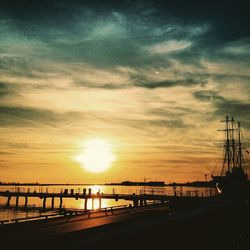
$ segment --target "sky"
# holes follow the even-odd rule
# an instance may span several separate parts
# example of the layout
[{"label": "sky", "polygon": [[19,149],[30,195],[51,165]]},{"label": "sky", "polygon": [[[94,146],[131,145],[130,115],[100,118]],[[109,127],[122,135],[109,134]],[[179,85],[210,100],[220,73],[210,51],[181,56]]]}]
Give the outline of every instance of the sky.
[{"label": "sky", "polygon": [[[247,1],[201,1],[197,3],[190,1],[135,1],[131,0],[115,1],[9,1],[0,2],[0,181],[55,183],[96,183],[115,182],[127,180],[136,181],[153,181],[178,182],[204,180],[205,174],[210,174],[220,168],[219,150],[216,144],[221,138],[220,133],[216,131],[222,127],[221,121],[227,115],[241,121],[246,145],[250,145],[250,21]],[[85,142],[94,138],[100,138],[111,144],[115,159],[110,168],[102,173],[90,173],[74,158],[83,152]]]}]

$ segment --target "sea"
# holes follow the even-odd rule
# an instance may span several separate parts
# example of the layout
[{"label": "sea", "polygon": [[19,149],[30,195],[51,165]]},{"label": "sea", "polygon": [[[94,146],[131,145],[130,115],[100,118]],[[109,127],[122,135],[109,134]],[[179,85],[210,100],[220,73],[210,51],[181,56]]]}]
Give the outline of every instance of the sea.
[{"label": "sea", "polygon": [[[109,185],[47,185],[26,186],[12,185],[14,186],[5,185],[0,186],[0,191],[17,191],[21,192],[56,193],[64,192],[66,189],[71,192],[82,194],[86,188],[88,194],[90,188],[92,194],[98,193],[109,194],[153,194],[170,195],[195,196],[212,196],[217,194],[216,189],[204,187],[194,187],[178,186],[174,189],[172,186],[131,186]],[[52,214],[58,212],[59,204],[59,198],[56,198],[54,202],[54,210],[51,209],[51,199],[48,198],[46,202],[46,210],[42,210],[43,199],[32,197],[28,197],[28,205],[26,209],[24,196],[19,198],[19,205],[17,209],[15,205],[16,200],[13,196],[10,201],[10,207],[6,209],[7,197],[0,197],[0,222],[8,220],[9,221],[16,219]],[[84,210],[84,199],[80,199],[76,200],[72,198],[63,198],[63,209],[69,209]],[[124,205],[133,205],[131,201],[108,199],[103,199],[101,203],[102,208]],[[88,200],[87,209],[95,209],[99,208],[99,201],[94,199],[93,205],[91,200]]]}]

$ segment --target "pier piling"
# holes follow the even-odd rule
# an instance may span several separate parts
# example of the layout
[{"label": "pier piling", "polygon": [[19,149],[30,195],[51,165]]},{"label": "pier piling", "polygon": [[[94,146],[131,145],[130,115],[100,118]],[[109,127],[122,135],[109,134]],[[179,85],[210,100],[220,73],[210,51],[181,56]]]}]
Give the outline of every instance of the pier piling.
[{"label": "pier piling", "polygon": [[43,200],[43,210],[47,209],[46,208],[46,197],[44,197]]},{"label": "pier piling", "polygon": [[54,195],[51,199],[51,208],[53,211],[54,207]]},{"label": "pier piling", "polygon": [[85,212],[87,209],[87,204],[88,200],[89,199],[85,198],[84,207]]},{"label": "pier piling", "polygon": [[8,196],[7,198],[6,207],[9,208],[10,206],[10,204],[11,196]]},{"label": "pier piling", "polygon": [[61,211],[62,208],[63,200],[62,196],[60,196],[60,201],[59,208]]},{"label": "pier piling", "polygon": [[27,208],[28,204],[28,196],[25,196],[25,202],[24,207]]},{"label": "pier piling", "polygon": [[18,208],[19,204],[19,195],[17,195],[16,198],[16,203],[15,207]]}]

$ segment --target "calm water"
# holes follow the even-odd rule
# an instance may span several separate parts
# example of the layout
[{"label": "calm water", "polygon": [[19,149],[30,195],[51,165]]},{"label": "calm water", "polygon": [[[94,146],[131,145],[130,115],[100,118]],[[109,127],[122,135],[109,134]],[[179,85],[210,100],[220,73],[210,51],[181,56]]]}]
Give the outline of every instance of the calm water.
[{"label": "calm water", "polygon": [[[1,186],[0,189],[2,191],[16,191],[19,189],[20,192],[47,192],[61,193],[66,189],[68,189],[70,193],[72,189],[74,193],[83,193],[83,189],[87,189],[91,188],[92,193],[97,193],[98,192],[106,194],[144,194],[142,193],[151,194],[162,194],[173,195],[175,190],[171,187],[160,187],[126,186],[118,186],[92,185],[90,186],[19,186]],[[46,202],[47,208],[46,212],[41,211],[43,200],[39,198],[29,198],[28,203],[28,209],[24,209],[24,198],[22,197],[19,198],[19,204],[20,208],[18,210],[14,209],[15,205],[15,198],[12,198],[10,203],[11,207],[10,209],[6,209],[5,207],[7,199],[6,197],[0,197],[0,220],[7,220],[41,215],[56,212],[50,210],[51,203],[51,199],[48,198]],[[216,190],[207,188],[177,187],[176,190],[177,195],[192,195],[207,196],[216,194]],[[76,200],[71,198],[64,198],[63,201],[63,208],[84,209],[84,200],[80,199]],[[130,201],[118,200],[120,201],[102,199],[102,208],[106,207],[122,205],[128,205],[133,203]],[[88,199],[87,208],[92,210],[92,201]],[[95,199],[94,204],[94,209],[99,208],[99,201]],[[59,207],[59,199],[55,199],[55,204],[54,202],[55,209]]]}]

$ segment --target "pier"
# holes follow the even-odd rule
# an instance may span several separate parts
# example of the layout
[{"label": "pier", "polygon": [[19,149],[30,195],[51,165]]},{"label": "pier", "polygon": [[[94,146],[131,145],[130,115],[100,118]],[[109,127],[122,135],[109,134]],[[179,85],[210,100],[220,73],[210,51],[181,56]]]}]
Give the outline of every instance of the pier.
[{"label": "pier", "polygon": [[88,200],[92,200],[92,209],[94,209],[94,201],[98,199],[99,209],[101,209],[103,199],[109,199],[117,201],[122,200],[131,201],[134,207],[140,206],[147,205],[148,202],[163,202],[176,200],[199,199],[204,199],[208,197],[200,196],[198,192],[191,193],[190,191],[183,194],[182,192],[178,194],[175,191],[173,195],[161,194],[149,194],[145,193],[137,194],[134,193],[130,194],[118,194],[114,193],[110,194],[106,194],[98,192],[93,194],[91,188],[87,190],[86,188],[82,189],[82,192],[76,192],[72,189],[70,190],[66,189],[58,193],[51,192],[45,191],[47,192],[38,192],[36,191],[30,192],[29,189],[26,191],[22,191],[21,192],[19,188],[15,191],[0,191],[0,196],[6,197],[6,208],[10,207],[11,198],[15,200],[15,208],[18,209],[20,203],[19,199],[24,197],[24,207],[27,208],[28,206],[28,200],[32,197],[39,198],[43,200],[42,205],[42,209],[45,210],[49,207],[52,211],[55,207],[55,199],[59,200],[59,207],[60,211],[63,207],[63,200],[67,198],[75,199],[76,200],[80,199],[84,200],[84,210],[87,210],[87,204]]}]

